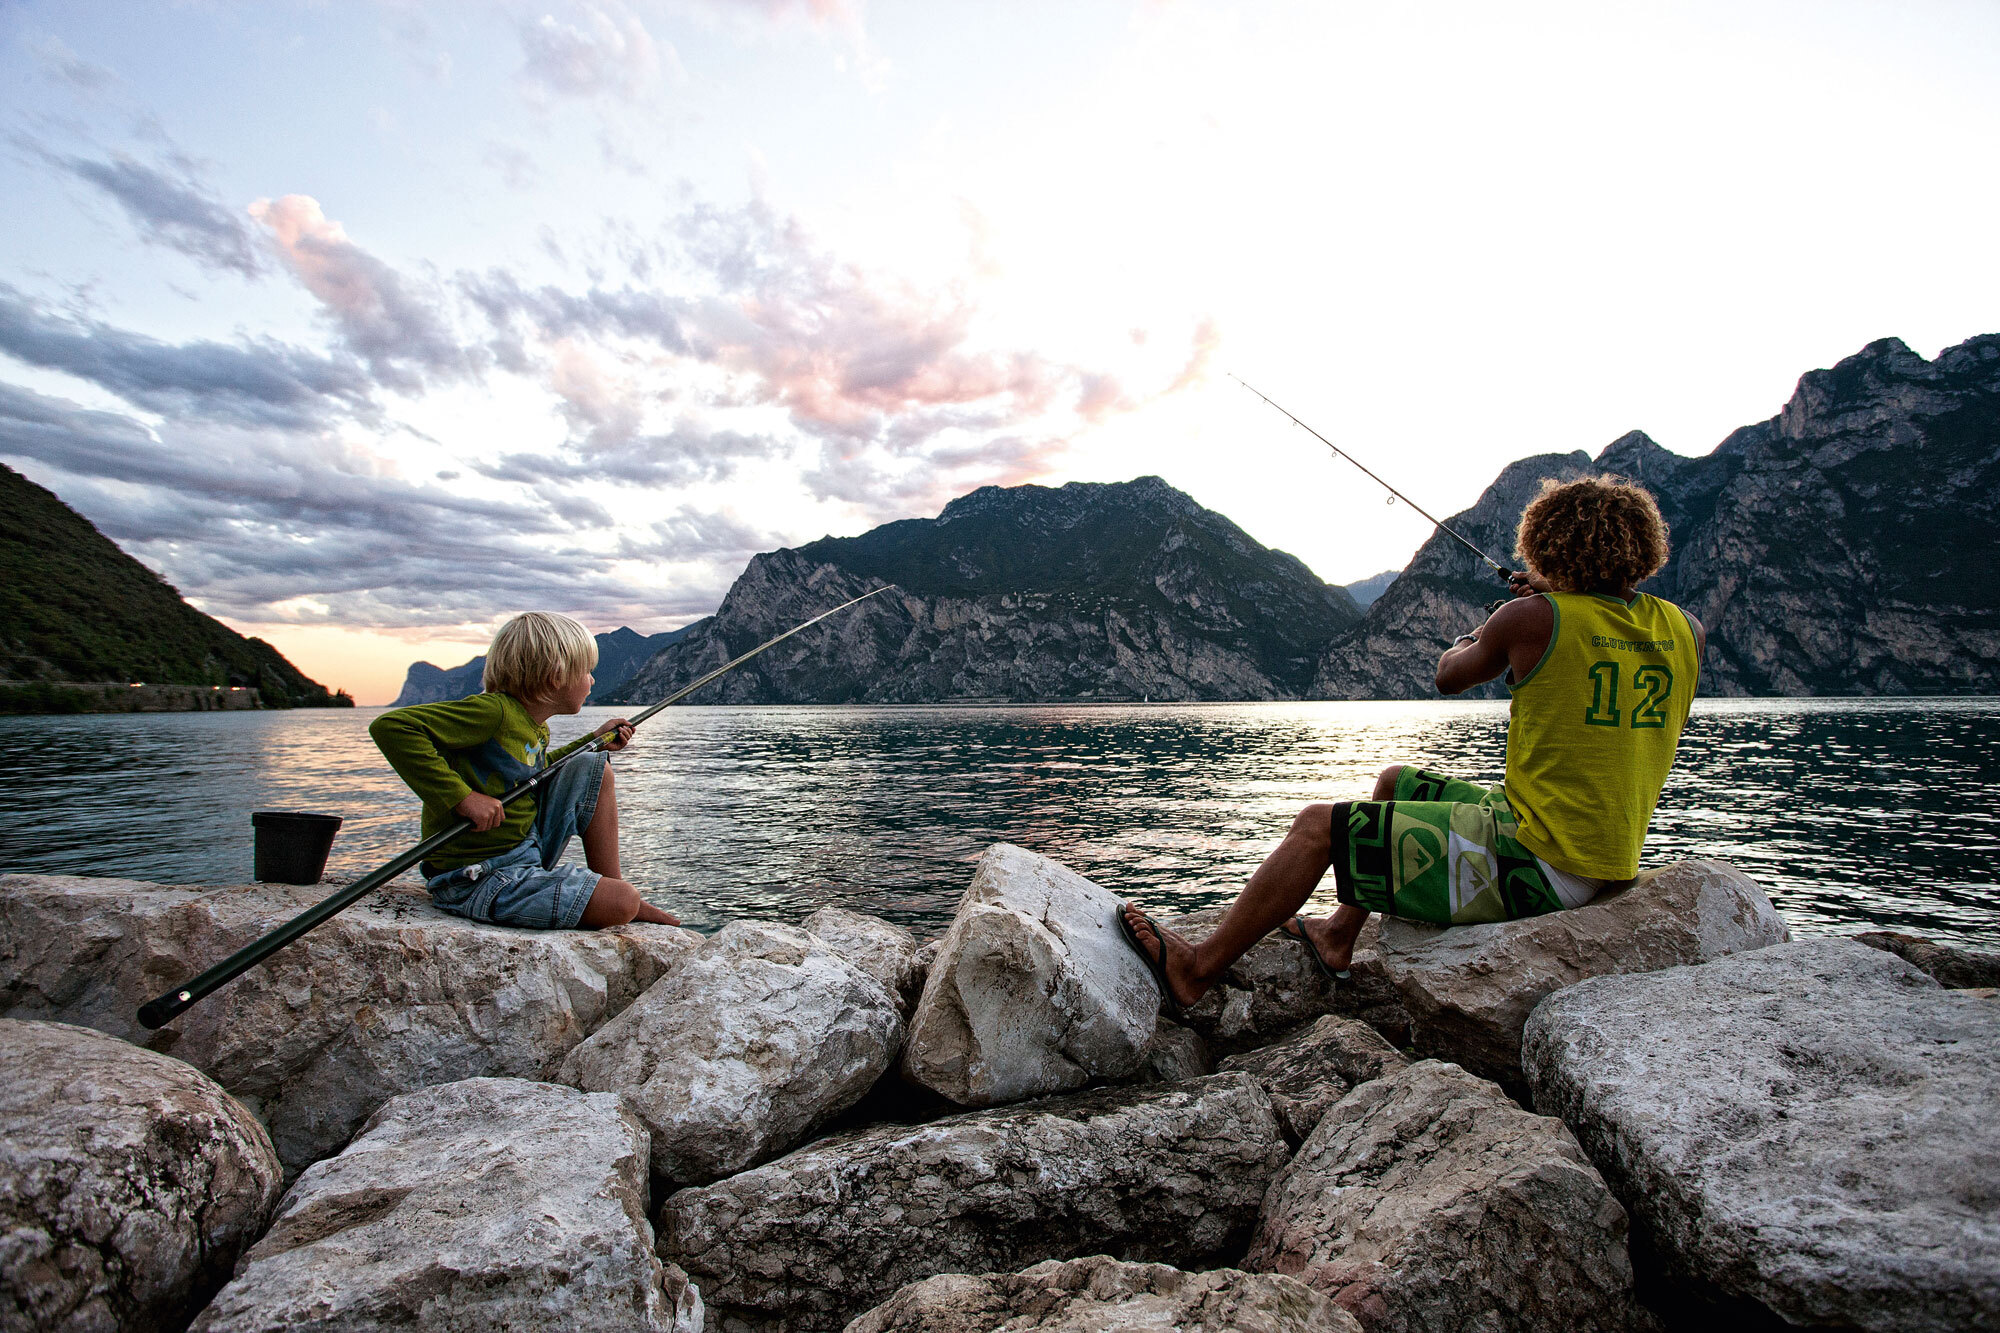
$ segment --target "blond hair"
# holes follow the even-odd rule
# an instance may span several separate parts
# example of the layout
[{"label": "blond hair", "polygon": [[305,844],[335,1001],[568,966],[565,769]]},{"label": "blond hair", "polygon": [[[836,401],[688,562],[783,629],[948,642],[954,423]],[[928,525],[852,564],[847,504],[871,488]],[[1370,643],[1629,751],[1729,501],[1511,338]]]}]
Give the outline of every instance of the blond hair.
[{"label": "blond hair", "polygon": [[1557,591],[1574,592],[1631,588],[1664,567],[1670,552],[1669,531],[1653,496],[1643,487],[1621,476],[1583,477],[1564,484],[1549,478],[1523,513],[1517,533],[1516,554]]},{"label": "blond hair", "polygon": [[499,629],[487,652],[482,681],[484,691],[508,694],[524,701],[550,697],[566,683],[593,669],[599,658],[598,646],[586,627],[574,619],[555,613],[532,611],[514,616]]}]

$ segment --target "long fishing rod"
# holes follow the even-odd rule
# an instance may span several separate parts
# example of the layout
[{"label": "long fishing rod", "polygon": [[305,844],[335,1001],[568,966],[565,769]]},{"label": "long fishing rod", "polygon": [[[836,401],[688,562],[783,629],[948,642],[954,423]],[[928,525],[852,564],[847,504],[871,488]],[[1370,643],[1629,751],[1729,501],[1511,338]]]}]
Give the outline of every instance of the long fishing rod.
[{"label": "long fishing rod", "polygon": [[[213,966],[190,981],[140,1006],[138,1020],[150,1030],[160,1027],[215,990],[474,827],[470,819],[464,817]],[[629,719],[634,728],[663,709],[779,643],[845,609],[896,586],[888,583],[808,620],[733,659]],[[546,766],[498,797],[503,806],[537,789],[576,756],[601,749],[614,733],[586,735],[556,751]]]},{"label": "long fishing rod", "polygon": [[1518,574],[1494,560],[1479,547],[1449,525],[1434,517],[1385,480],[1317,431],[1241,378],[1232,373],[1231,378],[1318,439],[1337,455],[1352,464],[1437,527],[1459,541],[1493,569],[1503,580],[1512,581]]}]

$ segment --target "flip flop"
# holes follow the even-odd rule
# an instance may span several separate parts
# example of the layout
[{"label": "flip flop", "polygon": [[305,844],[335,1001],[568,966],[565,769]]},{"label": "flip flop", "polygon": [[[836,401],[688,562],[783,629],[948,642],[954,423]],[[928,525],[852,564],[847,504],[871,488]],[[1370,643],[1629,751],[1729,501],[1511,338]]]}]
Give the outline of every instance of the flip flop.
[{"label": "flip flop", "polygon": [[1341,982],[1351,980],[1351,969],[1334,969],[1323,957],[1305,932],[1302,918],[1296,915],[1280,925],[1281,931],[1301,944],[1314,965],[1326,980],[1336,985]]},{"label": "flip flop", "polygon": [[1163,1007],[1170,1018],[1179,1021],[1184,1015],[1183,1007],[1173,995],[1166,974],[1164,963],[1165,945],[1159,927],[1143,912],[1138,915],[1152,928],[1159,945],[1159,959],[1150,955],[1126,918],[1122,903],[1114,913],[1118,928],[1126,943],[1139,957],[1153,976],[1161,993]]}]

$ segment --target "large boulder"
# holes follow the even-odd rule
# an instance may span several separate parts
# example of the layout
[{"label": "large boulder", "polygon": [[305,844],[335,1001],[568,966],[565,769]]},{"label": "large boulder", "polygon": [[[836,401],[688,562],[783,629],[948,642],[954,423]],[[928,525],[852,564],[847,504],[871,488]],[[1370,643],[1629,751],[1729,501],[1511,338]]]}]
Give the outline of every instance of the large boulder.
[{"label": "large boulder", "polygon": [[2000,954],[1966,950],[1902,932],[1865,932],[1852,937],[1859,943],[1894,954],[1922,970],[1948,989],[2000,988]]},{"label": "large boulder", "polygon": [[660,1254],[692,1274],[724,1329],[832,1331],[911,1281],[947,1272],[1013,1271],[1033,1262],[1097,1252],[1199,1268],[1226,1260],[1243,1244],[1269,1182],[1288,1155],[1268,1099],[1252,1079],[1238,1073],[1164,1087],[1108,1089],[963,1115],[916,1127],[880,1126],[812,1144],[765,1166],[667,1197],[658,1216]]},{"label": "large boulder", "polygon": [[1647,872],[1630,888],[1605,894],[1582,907],[1515,921],[1444,928],[1393,919],[1384,921],[1380,937],[1385,968],[1405,1000],[1414,1021],[1413,1042],[1419,1053],[1453,1061],[1518,1093],[1525,1092],[1519,1063],[1521,1034],[1530,1012],[1544,996],[1593,976],[1648,972],[1760,948],[1789,939],[1788,926],[1760,888],[1727,863],[1692,859]]},{"label": "large boulder", "polygon": [[[1366,922],[1352,952],[1349,979],[1333,982],[1313,963],[1298,940],[1282,930],[1271,931],[1235,962],[1200,1001],[1188,1010],[1183,1022],[1203,1035],[1213,1050],[1226,1054],[1260,1047],[1325,1014],[1336,1014],[1366,1021],[1398,1045],[1408,1040],[1410,1018],[1380,959],[1377,920]],[[1161,925],[1198,944],[1212,933],[1228,909],[1225,904],[1161,920]]]},{"label": "large boulder", "polygon": [[0,1020],[0,1327],[12,1329],[119,1330],[182,1326],[227,1278],[237,1255],[260,1235],[279,1197],[280,1167],[265,1130],[247,1110],[199,1070],[85,1028],[65,1024]]},{"label": "large boulder", "polygon": [[903,1017],[909,1018],[922,988],[925,972],[917,962],[918,947],[914,935],[903,927],[875,916],[830,906],[815,911],[801,924],[804,930],[819,937],[831,950],[882,984],[897,1001]]},{"label": "large boulder", "polygon": [[861,1099],[895,1060],[904,1028],[895,999],[882,985],[834,952],[818,937],[792,927],[738,921],[722,929],[613,1020],[567,1054],[559,1080],[588,1091],[621,1093],[651,1131],[651,1167],[661,1183],[703,1184],[776,1156]]},{"label": "large boulder", "polygon": [[1055,861],[1007,844],[995,844],[985,854],[932,964],[910,1025],[903,1066],[905,1077],[963,1106],[991,1106],[1074,1089],[1096,1080],[1125,1078],[1141,1067],[1161,1009],[1160,992],[1143,960],[1125,944],[1116,922],[1121,900]]},{"label": "large boulder", "polygon": [[844,1333],[1110,1333],[1171,1330],[1175,1333],[1362,1333],[1354,1319],[1322,1295],[1287,1277],[1223,1268],[1194,1274],[1161,1264],[1127,1263],[1101,1255],[1066,1261],[1049,1260],[1015,1274],[941,1275],[906,1286],[888,1301],[850,1322]]},{"label": "large boulder", "polygon": [[1311,1134],[1326,1111],[1357,1085],[1408,1066],[1409,1060],[1374,1029],[1361,1021],[1329,1015],[1281,1041],[1224,1059],[1217,1068],[1221,1072],[1242,1071],[1257,1080],[1271,1098],[1278,1121],[1287,1141],[1296,1146]]},{"label": "large boulder", "polygon": [[392,1098],[342,1153],[308,1168],[287,1193],[271,1230],[245,1257],[235,1276],[193,1326],[197,1333],[251,1333],[296,1328],[359,1333],[388,1327],[442,1331],[619,1329],[701,1333],[703,1317],[699,1294],[655,1257],[647,1215],[647,1130],[615,1097],[521,1080],[478,1078]]},{"label": "large boulder", "polygon": [[1493,1085],[1453,1065],[1426,1060],[1361,1085],[1330,1109],[1270,1190],[1244,1268],[1294,1275],[1352,1312],[1371,1333],[1451,1329],[1624,1330],[1636,1319],[1626,1215],[1562,1122],[1524,1111]]},{"label": "large boulder", "polygon": [[700,936],[672,927],[639,924],[606,931],[531,931],[477,924],[437,911],[421,891],[395,886],[365,898],[154,1031],[138,1024],[135,1010],[320,900],[327,887],[170,888],[133,881],[11,874],[0,878],[0,1017],[52,1019],[90,1027],[173,1056],[202,1070],[246,1104],[268,1127],[287,1177],[343,1146],[362,1122],[389,1096],[480,1074],[538,1078],[700,942]]},{"label": "large boulder", "polygon": [[1667,972],[1591,980],[1545,999],[1528,1025],[1523,1056],[1537,1106],[1567,1121],[1633,1216],[1637,1252],[1678,1284],[1727,1301],[1756,1301],[1793,1324],[1905,1330],[2000,1329],[2000,1002],[1974,992],[1946,990],[1903,960],[1844,939],[1810,939]]}]

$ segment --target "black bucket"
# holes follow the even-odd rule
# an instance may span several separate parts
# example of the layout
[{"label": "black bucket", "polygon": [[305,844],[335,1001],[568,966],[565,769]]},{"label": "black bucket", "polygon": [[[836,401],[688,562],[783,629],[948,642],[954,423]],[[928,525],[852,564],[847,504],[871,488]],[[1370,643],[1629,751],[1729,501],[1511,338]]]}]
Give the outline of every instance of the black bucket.
[{"label": "black bucket", "polygon": [[339,816],[302,812],[261,811],[252,814],[255,839],[254,876],[259,881],[307,885],[319,883],[333,842],[342,820]]}]

